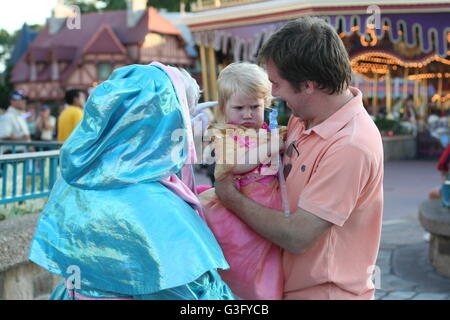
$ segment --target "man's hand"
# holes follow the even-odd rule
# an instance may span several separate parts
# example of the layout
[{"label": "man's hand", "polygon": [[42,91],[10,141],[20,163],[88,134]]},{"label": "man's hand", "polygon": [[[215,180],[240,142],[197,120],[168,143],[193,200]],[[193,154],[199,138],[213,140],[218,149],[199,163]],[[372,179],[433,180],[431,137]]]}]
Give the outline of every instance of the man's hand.
[{"label": "man's hand", "polygon": [[333,224],[320,218],[300,208],[286,218],[283,212],[264,207],[240,193],[235,187],[232,175],[228,175],[220,180],[216,180],[216,193],[224,206],[235,214],[240,218],[256,232],[263,237],[276,244],[291,253],[296,254],[302,253],[314,244]]},{"label": "man's hand", "polygon": [[215,181],[215,189],[216,193],[219,198],[225,205],[226,207],[226,203],[230,200],[230,197],[232,200],[233,193],[238,193],[238,191],[235,186],[233,177],[230,173],[223,178]]}]

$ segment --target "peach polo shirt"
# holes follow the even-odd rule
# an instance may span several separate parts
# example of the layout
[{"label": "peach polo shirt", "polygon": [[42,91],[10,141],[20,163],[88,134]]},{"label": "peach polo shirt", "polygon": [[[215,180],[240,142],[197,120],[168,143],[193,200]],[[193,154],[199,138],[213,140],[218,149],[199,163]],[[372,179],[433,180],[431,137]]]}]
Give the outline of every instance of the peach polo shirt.
[{"label": "peach polo shirt", "polygon": [[350,88],[354,98],[323,122],[305,131],[305,123],[295,117],[291,117],[288,127],[287,147],[294,141],[296,148],[292,150],[291,157],[285,156],[285,166],[291,162],[292,168],[286,181],[291,213],[299,207],[334,225],[302,254],[283,253],[283,265],[285,277],[284,299],[316,299],[320,300],[337,299],[373,299],[375,290],[372,280],[372,271],[374,270],[379,247],[382,222],[383,194],[383,152],[381,136],[373,121],[364,108],[360,91],[355,88]]}]

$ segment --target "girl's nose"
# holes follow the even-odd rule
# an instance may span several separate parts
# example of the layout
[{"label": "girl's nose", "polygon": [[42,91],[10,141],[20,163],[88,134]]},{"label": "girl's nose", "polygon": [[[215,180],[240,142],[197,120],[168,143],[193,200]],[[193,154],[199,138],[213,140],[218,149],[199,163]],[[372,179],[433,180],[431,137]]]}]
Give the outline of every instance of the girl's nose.
[{"label": "girl's nose", "polygon": [[248,109],[245,109],[244,113],[244,117],[247,118],[252,118],[252,111],[249,107]]}]

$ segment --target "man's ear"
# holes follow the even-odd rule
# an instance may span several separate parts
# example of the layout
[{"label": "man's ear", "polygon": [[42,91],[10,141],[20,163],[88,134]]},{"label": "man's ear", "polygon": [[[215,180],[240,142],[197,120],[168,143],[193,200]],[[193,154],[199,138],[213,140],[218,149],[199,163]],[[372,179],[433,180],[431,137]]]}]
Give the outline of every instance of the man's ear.
[{"label": "man's ear", "polygon": [[314,81],[306,80],[304,83],[304,89],[306,94],[310,94],[314,93],[315,90],[317,90],[318,86],[316,82]]}]

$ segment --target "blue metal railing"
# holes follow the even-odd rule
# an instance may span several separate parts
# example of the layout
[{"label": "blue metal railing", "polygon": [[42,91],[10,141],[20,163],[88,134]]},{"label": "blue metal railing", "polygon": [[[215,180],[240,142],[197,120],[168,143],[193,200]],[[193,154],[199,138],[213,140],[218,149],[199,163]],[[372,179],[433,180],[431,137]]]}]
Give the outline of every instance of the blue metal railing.
[{"label": "blue metal railing", "polygon": [[59,150],[51,151],[0,155],[0,204],[5,204],[15,202],[19,202],[48,196],[57,178],[59,162]]},{"label": "blue metal railing", "polygon": [[56,150],[60,148],[63,144],[62,142],[52,141],[48,142],[44,141],[17,142],[10,141],[0,140],[0,155],[5,153],[12,154],[23,152],[39,152],[43,151]]}]

